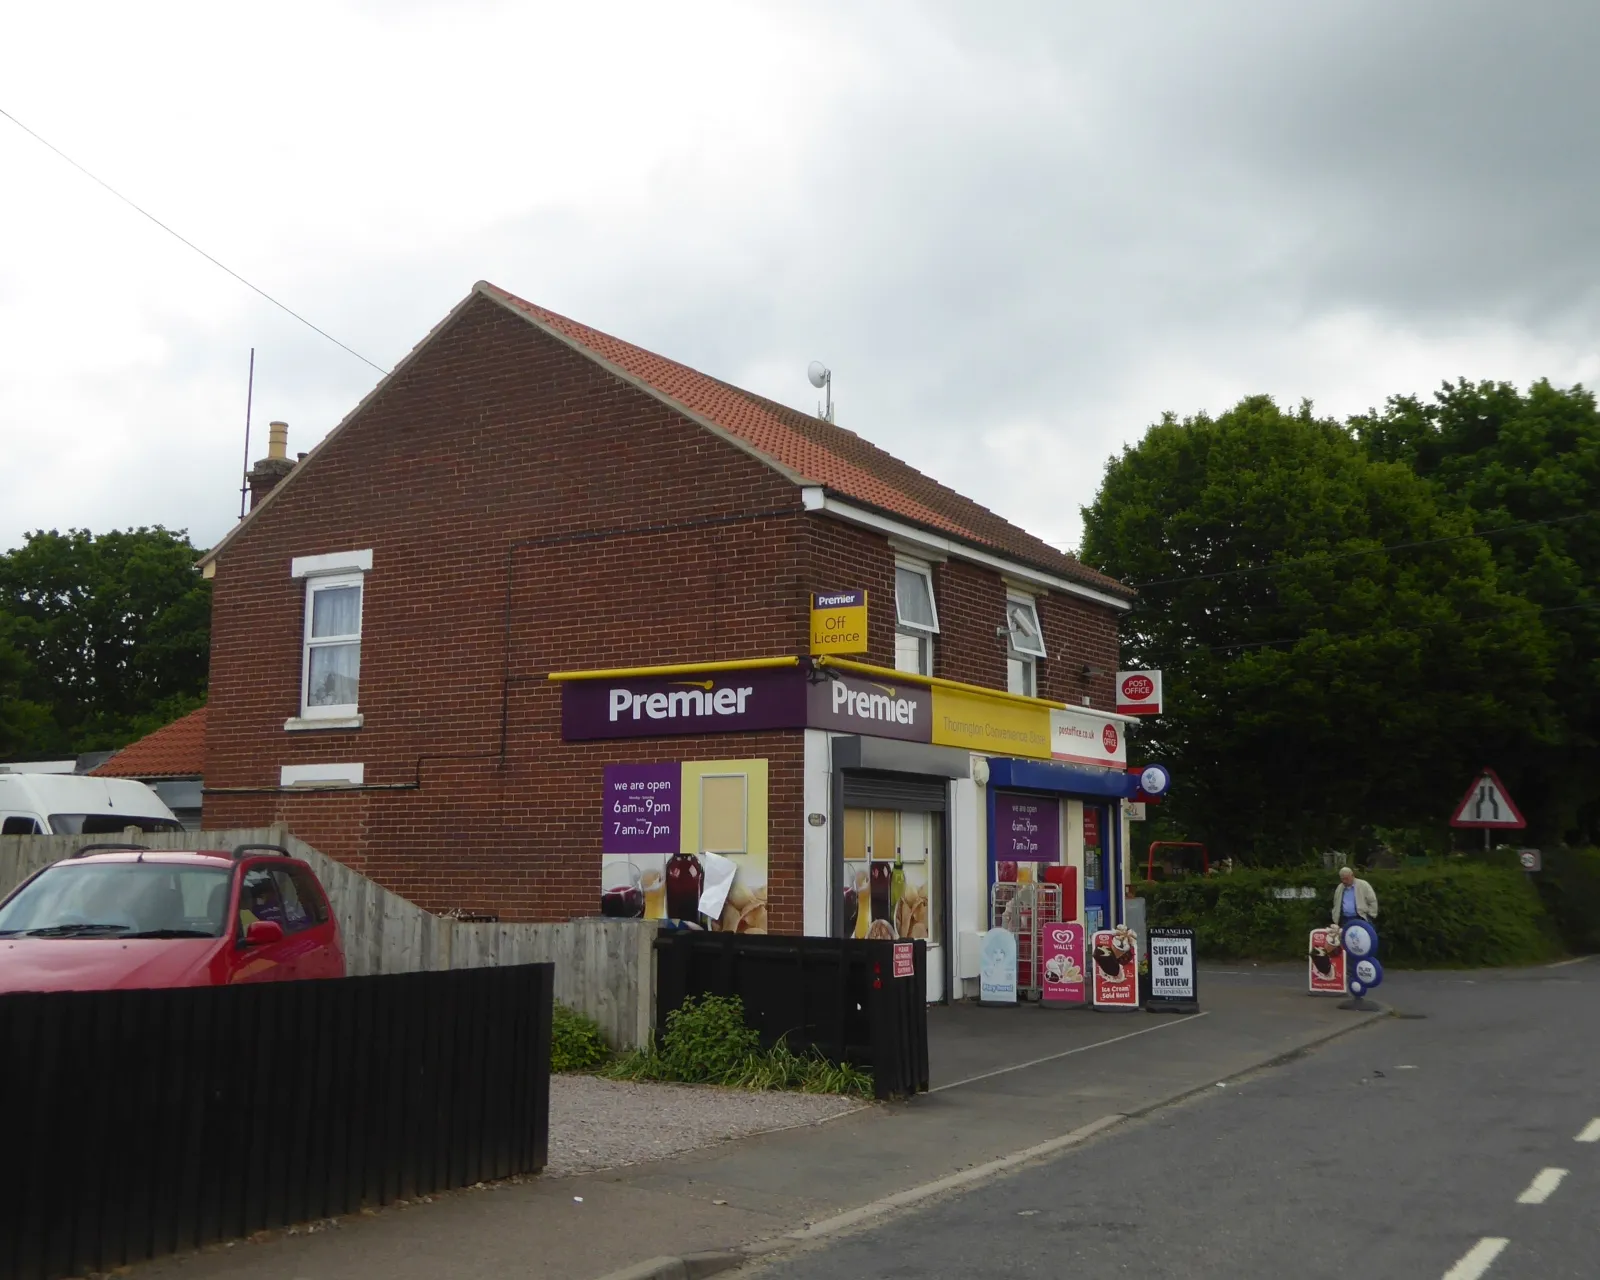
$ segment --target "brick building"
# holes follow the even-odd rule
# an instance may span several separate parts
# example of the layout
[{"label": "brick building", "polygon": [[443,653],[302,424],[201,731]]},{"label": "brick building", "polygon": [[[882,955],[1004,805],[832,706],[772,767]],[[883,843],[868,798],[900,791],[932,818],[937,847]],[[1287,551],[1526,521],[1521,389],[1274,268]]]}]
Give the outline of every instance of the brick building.
[{"label": "brick building", "polygon": [[[954,941],[988,926],[988,885],[1016,859],[1079,869],[1068,910],[1117,919],[1119,802],[1126,797],[1125,724],[1111,712],[1118,620],[1131,592],[837,426],[725,384],[480,283],[313,452],[265,473],[250,514],[203,561],[214,586],[210,703],[206,721],[206,827],[288,822],[301,837],[423,906],[547,920],[594,914],[604,887],[611,908],[662,914],[667,883],[720,897],[719,875],[736,871],[715,924],[767,932],[907,932],[940,947],[938,991],[977,972]],[[810,657],[814,594],[865,593],[864,651]],[[1013,847],[1003,831],[1018,796],[1044,836]],[[862,618],[846,601],[825,616],[847,630]]]}]

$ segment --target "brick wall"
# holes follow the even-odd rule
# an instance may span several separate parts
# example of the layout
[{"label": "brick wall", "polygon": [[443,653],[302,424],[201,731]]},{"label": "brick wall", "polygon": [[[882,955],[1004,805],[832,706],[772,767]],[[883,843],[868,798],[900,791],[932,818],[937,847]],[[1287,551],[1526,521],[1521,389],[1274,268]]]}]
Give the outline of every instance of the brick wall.
[{"label": "brick wall", "polygon": [[[770,925],[776,933],[801,929],[802,739],[798,732],[605,743],[561,743],[558,690],[544,679],[550,671],[805,653],[810,590],[861,585],[870,591],[869,661],[893,665],[894,552],[880,535],[802,513],[799,490],[772,470],[484,298],[470,304],[255,517],[217,561],[206,774],[208,788],[275,788],[282,764],[362,761],[367,784],[406,788],[337,794],[207,794],[204,824],[222,828],[287,821],[302,838],[425,907],[497,911],[503,919],[559,919],[594,912],[599,886],[601,771],[605,762],[765,757],[770,763]],[[298,711],[305,583],[290,578],[291,557],[369,548],[375,553],[364,596],[360,730],[284,731]],[[937,673],[1004,688],[1003,589],[996,574],[954,563],[936,572],[942,630]],[[1092,607],[1053,598],[1040,604],[1050,645],[1103,647],[1097,666],[1115,667],[1115,624]],[[1050,694],[1075,683],[1078,657],[1048,666]]]}]

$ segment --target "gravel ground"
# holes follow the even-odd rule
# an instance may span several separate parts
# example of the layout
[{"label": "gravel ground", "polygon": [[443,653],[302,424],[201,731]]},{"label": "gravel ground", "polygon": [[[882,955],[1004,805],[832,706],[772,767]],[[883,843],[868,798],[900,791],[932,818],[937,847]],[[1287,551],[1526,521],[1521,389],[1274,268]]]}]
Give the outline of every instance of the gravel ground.
[{"label": "gravel ground", "polygon": [[819,1122],[868,1105],[853,1098],[774,1091],[756,1092],[716,1087],[639,1082],[615,1082],[582,1075],[551,1076],[549,1159],[544,1176],[561,1176],[658,1159],[756,1133]]}]

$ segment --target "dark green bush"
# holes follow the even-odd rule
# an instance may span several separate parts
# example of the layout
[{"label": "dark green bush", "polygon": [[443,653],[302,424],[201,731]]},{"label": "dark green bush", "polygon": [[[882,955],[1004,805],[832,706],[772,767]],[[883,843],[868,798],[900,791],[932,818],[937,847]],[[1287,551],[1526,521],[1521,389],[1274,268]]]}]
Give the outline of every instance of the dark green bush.
[{"label": "dark green bush", "polygon": [[706,996],[692,997],[667,1017],[665,1031],[659,1043],[620,1058],[603,1073],[609,1078],[721,1085],[763,1090],[780,1089],[872,1096],[872,1076],[850,1065],[831,1062],[814,1049],[797,1055],[782,1040],[770,1050],[761,1050],[759,1034],[745,1025],[742,1001],[737,997]]},{"label": "dark green bush", "polygon": [[557,1072],[592,1072],[610,1060],[611,1051],[598,1026],[593,1020],[558,1003],[554,1006],[552,1019],[551,1070]]},{"label": "dark green bush", "polygon": [[1544,852],[1542,870],[1531,877],[1545,907],[1554,923],[1567,950],[1581,954],[1600,952],[1600,849],[1558,848]]},{"label": "dark green bush", "polygon": [[668,1014],[660,1051],[664,1068],[680,1079],[698,1078],[721,1081],[743,1061],[760,1050],[760,1036],[745,1024],[742,1002],[739,998],[706,995],[699,998],[689,997],[680,1008]]},{"label": "dark green bush", "polygon": [[[1457,862],[1432,866],[1363,872],[1379,897],[1380,959],[1401,966],[1500,966],[1541,962],[1560,952],[1557,931],[1529,878],[1514,867]],[[1137,891],[1147,899],[1149,924],[1194,926],[1199,954],[1214,959],[1297,959],[1305,955],[1309,930],[1329,921],[1336,876],[1331,871],[1252,871],[1137,885]],[[1281,899],[1273,896],[1272,889],[1313,888],[1314,897]]]}]

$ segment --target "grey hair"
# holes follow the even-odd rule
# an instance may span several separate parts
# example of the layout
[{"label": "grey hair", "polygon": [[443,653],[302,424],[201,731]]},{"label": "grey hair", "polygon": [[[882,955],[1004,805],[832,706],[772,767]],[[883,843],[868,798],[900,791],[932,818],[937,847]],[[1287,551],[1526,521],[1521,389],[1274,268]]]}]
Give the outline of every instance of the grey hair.
[{"label": "grey hair", "polygon": [[1346,874],[1351,874],[1353,877],[1353,870],[1348,866],[1344,866],[1340,868],[1338,873],[1341,877]]}]

